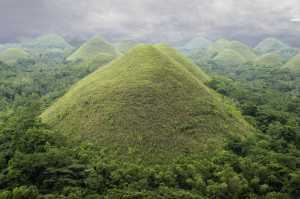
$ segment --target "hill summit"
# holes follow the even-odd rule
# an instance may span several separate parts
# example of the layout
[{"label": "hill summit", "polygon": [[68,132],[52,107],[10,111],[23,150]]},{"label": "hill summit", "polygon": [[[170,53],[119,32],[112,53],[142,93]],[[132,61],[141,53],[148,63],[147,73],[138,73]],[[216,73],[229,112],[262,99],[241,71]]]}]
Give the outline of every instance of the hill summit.
[{"label": "hill summit", "polygon": [[215,92],[207,87],[205,83],[209,78],[206,74],[175,50],[165,45],[139,45],[109,64],[99,69],[76,84],[61,98],[41,115],[42,120],[50,125],[67,133],[70,138],[92,142],[111,151],[117,151],[118,157],[136,159],[140,158],[145,161],[162,160],[170,159],[188,153],[201,153],[222,147],[223,139],[230,134],[246,135],[252,128],[243,120],[238,112]]}]

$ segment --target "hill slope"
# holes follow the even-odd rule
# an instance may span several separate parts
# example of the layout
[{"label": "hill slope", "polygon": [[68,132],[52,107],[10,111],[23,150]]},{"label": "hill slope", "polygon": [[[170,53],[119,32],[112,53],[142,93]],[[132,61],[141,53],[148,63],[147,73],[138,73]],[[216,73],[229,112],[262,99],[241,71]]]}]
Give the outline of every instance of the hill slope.
[{"label": "hill slope", "polygon": [[19,60],[24,59],[28,59],[30,58],[30,54],[23,50],[24,49],[18,48],[10,48],[6,49],[0,53],[0,61],[1,61],[8,64],[13,64],[15,63]]},{"label": "hill slope", "polygon": [[78,49],[72,54],[67,58],[67,61],[93,61],[96,57],[99,61],[99,59],[108,59],[112,60],[117,54],[115,48],[99,36],[95,36],[86,42]]},{"label": "hill slope", "polygon": [[205,86],[204,82],[207,78],[200,69],[189,63],[185,65],[186,60],[174,50],[164,45],[153,46],[147,45],[139,45],[120,58],[99,69],[73,86],[67,94],[60,99],[41,115],[42,120],[52,126],[65,132],[74,139],[85,140],[96,143],[100,146],[107,148],[111,151],[117,151],[121,158],[136,160],[140,158],[144,161],[151,162],[158,160],[168,160],[183,154],[205,152],[222,147],[224,137],[230,133],[244,135],[252,128],[244,121],[231,105],[225,104],[219,95]]}]

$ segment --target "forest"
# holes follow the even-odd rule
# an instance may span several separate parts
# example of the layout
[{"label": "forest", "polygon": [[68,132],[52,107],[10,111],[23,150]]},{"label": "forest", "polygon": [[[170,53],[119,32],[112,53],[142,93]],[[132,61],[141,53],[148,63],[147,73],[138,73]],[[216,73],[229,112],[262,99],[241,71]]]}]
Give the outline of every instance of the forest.
[{"label": "forest", "polygon": [[98,67],[92,62],[67,62],[63,59],[59,61],[53,61],[52,57],[41,60],[36,58],[20,59],[13,63],[8,63],[1,62],[0,91],[1,96],[0,145],[0,199],[65,198],[163,198],[271,198],[297,198],[300,194],[300,172],[299,168],[300,142],[299,126],[300,122],[300,75],[289,70],[281,69],[281,65],[260,65],[249,62],[234,66],[230,64],[220,64],[211,59],[204,64],[197,62],[194,53],[188,54],[211,78],[204,84],[219,93],[223,100],[227,100],[238,108],[247,122],[255,128],[255,132],[245,138],[234,135],[226,136],[224,147],[209,154],[196,153],[186,154],[179,154],[167,163],[145,163],[141,160],[133,160],[123,161],[107,152],[106,149],[88,142],[76,144],[60,129],[53,128],[41,120],[40,115],[43,111],[66,92],[73,84],[94,71]]},{"label": "forest", "polygon": [[187,0],[183,1],[173,0],[162,1],[152,0],[58,0],[0,0],[0,199],[300,199],[300,1],[294,0],[279,1],[271,0]]}]

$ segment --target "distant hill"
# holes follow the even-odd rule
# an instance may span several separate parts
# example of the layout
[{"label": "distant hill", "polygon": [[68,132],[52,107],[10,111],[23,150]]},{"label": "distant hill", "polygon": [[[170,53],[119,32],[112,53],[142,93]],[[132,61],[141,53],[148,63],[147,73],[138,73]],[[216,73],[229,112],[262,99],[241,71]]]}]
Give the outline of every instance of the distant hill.
[{"label": "distant hill", "polygon": [[247,61],[251,61],[255,60],[257,56],[256,55],[253,49],[247,45],[241,42],[237,41],[232,41],[229,45],[228,49],[234,50],[244,57],[246,60]]},{"label": "distant hill", "polygon": [[226,48],[228,48],[228,45],[229,47],[231,42],[228,40],[221,38],[223,39],[219,39],[214,42],[208,47],[208,51],[211,56],[215,56],[218,52],[225,49]]},{"label": "distant hill", "polygon": [[262,54],[263,54],[276,51],[280,51],[280,50],[288,48],[289,46],[281,41],[275,38],[266,38],[258,44],[255,48],[256,51]]},{"label": "distant hill", "polygon": [[58,35],[52,34],[47,34],[49,35],[44,35],[36,38],[32,40],[22,43],[22,46],[26,48],[43,49],[60,49],[65,50],[72,49],[72,46],[62,37]]},{"label": "distant hill", "polygon": [[209,78],[204,72],[175,50],[165,45],[138,45],[123,56],[102,67],[76,84],[62,97],[41,115],[42,120],[51,126],[63,131],[72,139],[90,142],[107,149],[107,155],[116,154],[119,159],[140,160],[147,162],[165,162],[178,156],[196,153],[208,153],[223,146],[224,138],[232,133],[243,137],[253,130],[243,119],[233,106],[218,94],[204,84]]},{"label": "distant hill", "polygon": [[298,54],[289,60],[289,61],[282,67],[288,69],[294,72],[298,72],[296,73],[300,72],[300,53]]},{"label": "distant hill", "polygon": [[[226,59],[226,63],[236,63],[240,64],[241,63],[250,62],[256,59],[256,55],[253,49],[247,45],[241,42],[237,41],[233,41],[222,39],[220,39],[215,42],[208,48],[208,51],[209,55],[218,59]],[[228,60],[232,58],[232,59],[236,58],[238,60]]]},{"label": "distant hill", "polygon": [[139,44],[137,41],[131,40],[124,40],[117,42],[115,45],[116,49],[120,51],[121,53],[125,53],[130,49]]},{"label": "distant hill", "polygon": [[203,37],[198,37],[194,38],[186,43],[182,48],[184,50],[189,50],[187,51],[201,49],[206,49],[210,46],[212,42],[209,40]]},{"label": "distant hill", "polygon": [[31,55],[24,50],[20,48],[8,48],[0,52],[0,61],[1,61],[8,64],[13,64],[17,62],[19,60],[29,59]]},{"label": "distant hill", "polygon": [[100,59],[107,60],[107,59],[111,60],[115,57],[117,56],[117,52],[115,48],[101,37],[99,36],[95,36],[86,42],[79,48],[67,58],[67,61],[75,62],[76,61],[92,62],[96,59]]},{"label": "distant hill", "polygon": [[272,52],[274,53],[267,53],[258,57],[254,62],[254,64],[258,65],[269,66],[277,66],[281,65],[284,61],[280,54],[278,53]]},{"label": "distant hill", "polygon": [[272,52],[280,54],[281,57],[286,61],[288,60],[300,52],[299,49],[291,47],[283,42],[275,38],[267,38],[259,43],[255,48],[255,49],[258,53],[262,55],[263,54],[270,53]]},{"label": "distant hill", "polygon": [[237,66],[246,62],[247,60],[238,52],[234,50],[228,49],[225,48],[224,50],[220,50],[217,54],[212,60],[217,64],[219,65],[232,66]]}]

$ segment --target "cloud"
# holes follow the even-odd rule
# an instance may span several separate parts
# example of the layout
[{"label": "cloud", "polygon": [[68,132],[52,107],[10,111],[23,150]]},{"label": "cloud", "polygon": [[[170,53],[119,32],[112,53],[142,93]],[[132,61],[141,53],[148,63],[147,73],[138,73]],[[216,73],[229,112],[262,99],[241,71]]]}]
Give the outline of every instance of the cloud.
[{"label": "cloud", "polygon": [[267,35],[275,36],[292,35],[297,39],[300,32],[300,26],[294,23],[299,21],[299,17],[294,17],[300,15],[300,2],[297,0],[288,0],[284,1],[272,0],[183,0],[126,0],[28,0],[24,1],[16,0],[0,0],[0,24],[1,28],[0,37],[0,41],[15,40],[21,37],[28,37],[49,32],[61,34],[70,37],[84,37],[99,33],[111,38],[118,36],[144,39],[156,41],[164,40],[173,41],[188,38],[197,35],[203,35],[212,39],[221,36],[233,38],[240,38],[251,41]]},{"label": "cloud", "polygon": [[289,20],[292,22],[299,23],[300,21],[300,17],[294,17]]}]

